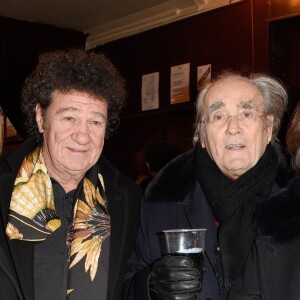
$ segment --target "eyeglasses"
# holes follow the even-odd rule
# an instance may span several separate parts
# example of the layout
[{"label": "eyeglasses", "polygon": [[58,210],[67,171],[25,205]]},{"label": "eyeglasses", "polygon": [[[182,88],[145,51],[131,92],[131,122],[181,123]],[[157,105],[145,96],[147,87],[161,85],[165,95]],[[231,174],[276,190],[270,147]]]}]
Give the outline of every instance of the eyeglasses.
[{"label": "eyeglasses", "polygon": [[240,111],[237,115],[233,116],[231,116],[224,112],[217,112],[210,115],[206,117],[204,117],[202,123],[205,123],[210,124],[216,127],[220,127],[224,125],[228,122],[230,118],[235,118],[241,123],[244,125],[250,125],[256,122],[257,119],[266,115],[262,114],[260,115],[255,111],[251,111],[247,110],[245,111]]}]

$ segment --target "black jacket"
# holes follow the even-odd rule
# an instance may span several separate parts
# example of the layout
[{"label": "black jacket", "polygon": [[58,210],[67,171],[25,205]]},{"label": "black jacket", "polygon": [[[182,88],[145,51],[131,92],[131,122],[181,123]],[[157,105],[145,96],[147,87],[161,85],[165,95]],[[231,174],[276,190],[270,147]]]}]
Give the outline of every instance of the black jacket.
[{"label": "black jacket", "polygon": [[[104,178],[109,212],[111,219],[111,226],[110,249],[108,299],[113,300],[121,299],[123,279],[126,267],[126,263],[133,249],[138,225],[139,207],[141,192],[132,181],[118,171],[102,156],[101,156],[98,162],[99,167]],[[2,299],[32,299],[33,291],[33,287],[29,279],[27,283],[24,278],[20,279],[16,274],[15,270],[22,269],[22,261],[13,261],[7,242],[5,233],[12,190],[15,178],[21,164],[24,158],[35,146],[32,140],[26,140],[18,150],[9,156],[1,160],[0,165],[0,245],[0,296],[9,288],[11,297]],[[25,259],[29,259],[32,254],[31,245],[26,245],[19,251],[23,251]]]},{"label": "black jacket", "polygon": [[251,255],[248,259],[247,263],[244,269],[243,277],[237,282],[230,295],[230,300],[262,299],[265,300],[300,300],[300,189],[300,179],[298,176],[291,184],[291,185],[269,199],[270,200],[257,210],[255,224],[258,235]]},{"label": "black jacket", "polygon": [[138,235],[136,249],[129,262],[129,269],[126,275],[125,282],[125,294],[124,299],[139,300],[148,299],[147,285],[152,263],[161,257],[165,252],[162,233],[163,229],[188,228],[207,228],[205,247],[205,265],[207,270],[204,274],[203,288],[200,299],[214,298],[214,300],[221,299],[219,293],[219,285],[212,266],[215,254],[215,244],[217,237],[217,228],[214,216],[212,211],[195,176],[195,160],[194,149],[181,155],[174,160],[160,171],[153,179],[146,190],[145,199],[142,203],[141,212],[141,224]]},{"label": "black jacket", "polygon": [[[206,228],[205,259],[205,263],[207,270],[204,274],[203,285],[203,289],[197,300],[210,299],[208,298],[217,299],[226,298],[226,295],[219,295],[220,284],[218,280],[223,274],[216,274],[215,263],[216,256],[219,256],[219,249],[217,243],[217,227],[215,217],[211,208],[196,177],[195,166],[195,151],[191,150],[174,159],[157,174],[149,185],[145,193],[145,198],[141,206],[141,223],[138,234],[136,248],[129,262],[129,269],[126,275],[125,282],[125,299],[136,300],[143,300],[148,299],[147,286],[152,263],[164,254],[164,243],[162,237],[162,230],[166,229],[185,228]],[[272,189],[272,193],[279,190],[278,184],[274,182]]]}]

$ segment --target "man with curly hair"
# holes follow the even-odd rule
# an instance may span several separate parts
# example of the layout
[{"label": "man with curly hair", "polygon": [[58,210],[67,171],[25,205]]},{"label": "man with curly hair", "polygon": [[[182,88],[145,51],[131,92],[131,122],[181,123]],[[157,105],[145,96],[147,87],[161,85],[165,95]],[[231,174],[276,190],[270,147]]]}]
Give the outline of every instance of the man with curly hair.
[{"label": "man with curly hair", "polygon": [[0,264],[0,279],[5,277],[5,289],[1,295],[7,299],[121,299],[122,282],[127,260],[133,248],[137,226],[140,191],[130,180],[116,170],[102,155],[104,141],[118,125],[118,117],[126,97],[125,83],[117,70],[104,55],[82,50],[54,51],[41,55],[36,69],[27,79],[23,89],[21,106],[26,118],[26,122],[29,138],[12,154],[1,160],[0,190],[1,220],[0,242],[3,248],[0,252],[1,260],[6,262],[5,266]]}]

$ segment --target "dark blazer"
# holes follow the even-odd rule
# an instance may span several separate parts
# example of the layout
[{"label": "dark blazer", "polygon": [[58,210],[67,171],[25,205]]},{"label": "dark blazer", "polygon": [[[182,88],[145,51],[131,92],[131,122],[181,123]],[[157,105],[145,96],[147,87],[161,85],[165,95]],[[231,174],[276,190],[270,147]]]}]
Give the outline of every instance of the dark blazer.
[{"label": "dark blazer", "polygon": [[231,291],[229,298],[231,300],[248,300],[252,299],[263,300],[300,300],[300,198],[300,178],[296,178],[291,185],[269,199],[268,202],[258,209],[255,219],[255,224],[258,235],[252,252],[246,263],[243,276],[235,285]]},{"label": "dark blazer", "polygon": [[185,228],[207,228],[205,247],[205,265],[208,270],[204,273],[203,288],[199,299],[204,299],[213,298],[214,300],[221,299],[218,281],[214,274],[213,263],[217,249],[214,247],[217,239],[217,229],[216,222],[211,209],[195,176],[194,168],[195,164],[194,159],[194,151],[192,150],[177,158],[164,168],[160,172],[151,182],[146,190],[145,199],[142,203],[141,212],[141,225],[138,234],[136,249],[129,262],[129,269],[126,275],[125,282],[125,290],[124,299],[139,300],[144,300],[148,299],[147,285],[152,263],[166,253],[164,247],[162,230],[166,229]]},{"label": "dark blazer", "polygon": [[8,251],[6,246],[7,245],[2,242],[3,234],[1,231],[0,255],[0,300],[16,300],[23,299],[23,297],[17,280],[15,274],[12,264],[10,260],[7,256]]},{"label": "dark blazer", "polygon": [[[111,220],[110,254],[108,286],[108,300],[121,300],[123,279],[126,267],[126,263],[133,249],[138,226],[139,206],[141,191],[130,179],[123,175],[111,165],[105,157],[101,156],[98,162],[99,167],[104,178],[105,184],[106,194],[108,201],[108,208]],[[36,146],[33,141],[29,139],[23,143],[17,151],[7,157],[2,159],[0,163],[0,218],[1,222],[0,235],[0,289],[2,294],[2,278],[4,278],[7,286],[12,290],[11,295],[14,293],[19,297],[5,299],[22,299],[22,294],[25,299],[33,299],[33,290],[32,281],[24,276],[17,276],[16,270],[21,270],[23,262],[17,261],[13,261],[6,239],[5,230],[8,218],[8,213],[13,184],[20,166],[26,154]],[[32,257],[31,243],[26,243],[26,246],[22,247],[22,251],[26,260],[30,260]],[[32,275],[34,270],[31,270]]]},{"label": "dark blazer", "polygon": [[[136,248],[129,262],[129,269],[126,275],[125,282],[125,299],[136,300],[148,300],[147,287],[151,269],[151,265],[164,254],[162,238],[162,230],[166,229],[183,228],[206,228],[205,257],[205,265],[207,270],[204,274],[203,285],[203,289],[197,300],[227,298],[227,295],[219,295],[220,284],[219,280],[222,275],[216,272],[222,272],[215,269],[215,261],[220,258],[219,248],[217,244],[217,230],[216,221],[212,209],[208,203],[201,187],[196,177],[195,166],[195,154],[194,150],[190,150],[174,159],[157,174],[151,182],[146,190],[144,198],[141,207],[141,222],[138,234]],[[272,194],[279,190],[279,185],[275,179],[272,189]],[[281,158],[283,165],[285,161],[284,157]],[[267,299],[277,299],[276,297]]]}]

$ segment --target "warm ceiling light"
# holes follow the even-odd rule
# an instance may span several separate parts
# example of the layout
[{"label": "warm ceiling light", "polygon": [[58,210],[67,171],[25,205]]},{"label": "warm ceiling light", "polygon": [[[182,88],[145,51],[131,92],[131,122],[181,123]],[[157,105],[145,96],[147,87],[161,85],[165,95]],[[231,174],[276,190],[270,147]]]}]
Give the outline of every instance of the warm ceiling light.
[{"label": "warm ceiling light", "polygon": [[300,0],[291,0],[289,1],[291,5],[292,6],[296,6],[300,5]]}]

